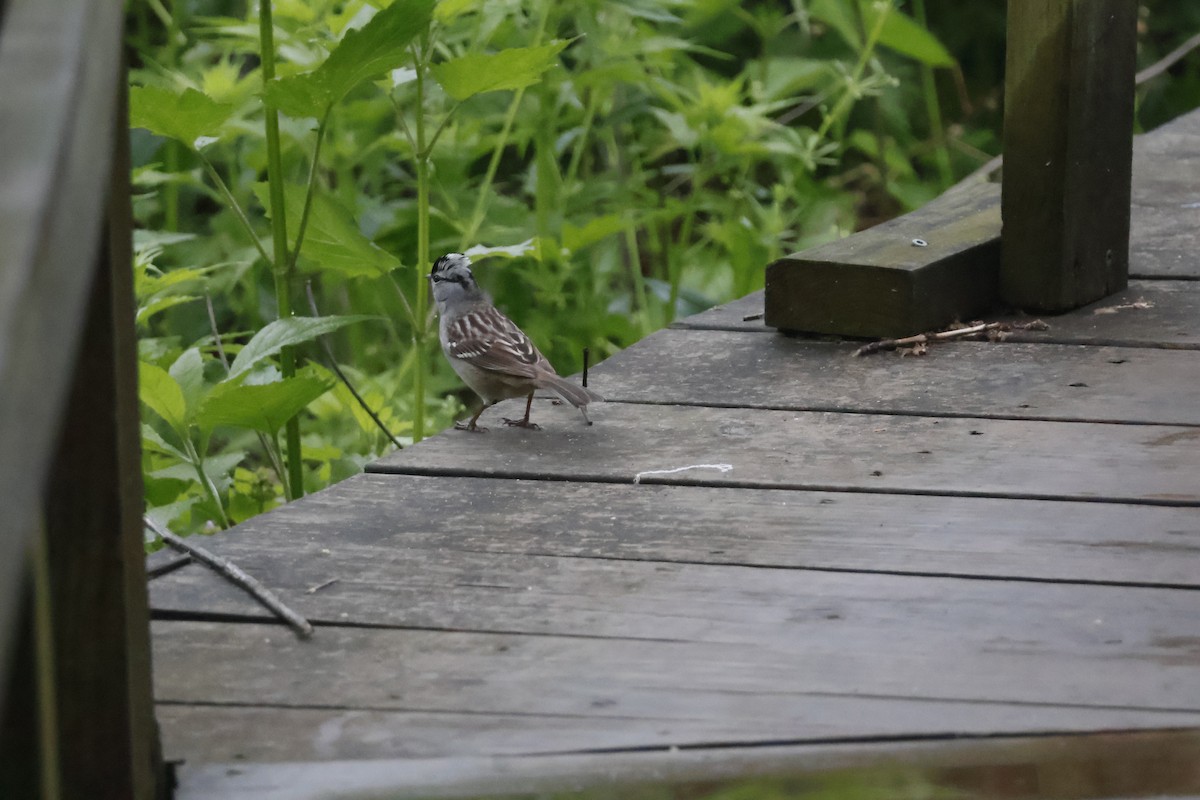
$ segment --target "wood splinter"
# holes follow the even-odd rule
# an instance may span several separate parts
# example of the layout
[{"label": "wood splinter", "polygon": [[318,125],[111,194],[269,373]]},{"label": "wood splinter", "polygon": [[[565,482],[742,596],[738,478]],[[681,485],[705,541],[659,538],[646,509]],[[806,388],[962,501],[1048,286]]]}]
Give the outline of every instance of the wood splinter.
[{"label": "wood splinter", "polygon": [[1041,320],[1035,320],[1025,323],[996,322],[975,324],[945,331],[919,334],[901,338],[885,339],[869,343],[859,348],[852,354],[855,358],[883,351],[891,351],[906,347],[922,347],[934,343],[969,338],[1001,339],[1005,333],[1012,331],[1041,331],[1048,330],[1049,326]]}]

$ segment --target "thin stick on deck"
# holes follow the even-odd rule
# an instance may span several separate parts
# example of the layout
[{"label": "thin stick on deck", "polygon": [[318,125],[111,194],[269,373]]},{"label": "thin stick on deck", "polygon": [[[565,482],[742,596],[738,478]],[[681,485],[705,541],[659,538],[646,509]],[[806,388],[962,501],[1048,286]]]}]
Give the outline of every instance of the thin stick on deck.
[{"label": "thin stick on deck", "polygon": [[881,340],[864,345],[852,353],[855,358],[883,351],[895,350],[902,347],[967,338],[978,337],[984,334],[1002,333],[1014,330],[1046,330],[1050,327],[1040,319],[1025,323],[1011,323],[1003,322],[981,323],[974,325],[940,332],[924,333],[906,337]]}]

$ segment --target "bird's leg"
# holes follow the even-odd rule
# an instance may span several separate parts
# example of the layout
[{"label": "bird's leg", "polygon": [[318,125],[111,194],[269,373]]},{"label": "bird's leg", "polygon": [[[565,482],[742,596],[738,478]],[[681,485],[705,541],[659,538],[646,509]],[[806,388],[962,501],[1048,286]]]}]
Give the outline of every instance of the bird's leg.
[{"label": "bird's leg", "polygon": [[467,424],[458,420],[455,424],[455,430],[462,430],[471,432],[484,433],[488,431],[488,428],[477,425],[477,421],[483,412],[496,403],[483,402],[480,408],[471,418]]},{"label": "bird's leg", "polygon": [[530,422],[530,416],[532,401],[534,397],[534,391],[532,390],[528,393],[525,414],[521,420],[516,420],[505,418],[504,423],[509,426],[526,428],[534,430],[540,430],[540,426],[534,423]]}]

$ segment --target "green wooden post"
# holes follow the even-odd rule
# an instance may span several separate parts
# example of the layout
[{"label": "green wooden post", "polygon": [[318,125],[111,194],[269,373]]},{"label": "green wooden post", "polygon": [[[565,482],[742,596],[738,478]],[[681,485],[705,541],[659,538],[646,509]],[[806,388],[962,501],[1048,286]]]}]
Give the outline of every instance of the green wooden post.
[{"label": "green wooden post", "polygon": [[1029,311],[1064,311],[1092,302],[1125,287],[1128,275],[1131,157],[1137,4],[1129,0],[1009,0],[1005,103],[1001,294],[1008,303]]}]

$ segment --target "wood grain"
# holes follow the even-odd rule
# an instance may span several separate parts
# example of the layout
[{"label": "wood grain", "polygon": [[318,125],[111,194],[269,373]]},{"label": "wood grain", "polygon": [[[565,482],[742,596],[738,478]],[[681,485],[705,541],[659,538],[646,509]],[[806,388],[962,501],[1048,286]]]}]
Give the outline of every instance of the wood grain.
[{"label": "wood grain", "polygon": [[[551,406],[538,410],[543,431],[496,427],[484,435],[450,431],[367,466],[373,472],[616,482],[631,483],[640,473],[698,465],[729,464],[729,471],[701,468],[669,474],[645,474],[641,481],[652,483],[1061,499],[1189,505],[1200,504],[1200,487],[1194,477],[1200,462],[1197,428],[909,416],[609,403],[596,409],[593,428],[584,426],[564,408]],[[483,418],[519,415],[515,401],[498,407]]]},{"label": "wood grain", "polygon": [[1003,259],[1000,284],[1003,300],[1026,311],[1060,311],[1088,304],[1125,287],[1129,275],[1131,157],[1137,9],[1125,0],[1010,0],[1008,5],[1005,95],[1003,201]]},{"label": "wood grain", "polygon": [[[862,358],[851,357],[858,345],[719,331],[666,330],[636,344],[592,370],[589,384],[613,401],[790,409],[1092,421],[1111,421],[1192,425],[1200,423],[1200,397],[1189,388],[1200,384],[1200,353],[1193,351],[1009,343],[959,342],[932,346],[925,357],[902,357],[890,352]],[[1137,308],[1113,313],[1133,316]]]}]

